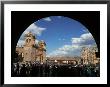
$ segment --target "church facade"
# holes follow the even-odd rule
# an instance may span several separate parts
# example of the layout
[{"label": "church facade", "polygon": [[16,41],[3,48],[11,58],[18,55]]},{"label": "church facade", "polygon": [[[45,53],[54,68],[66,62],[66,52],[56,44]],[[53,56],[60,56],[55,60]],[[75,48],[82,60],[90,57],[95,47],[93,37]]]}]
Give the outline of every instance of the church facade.
[{"label": "church facade", "polygon": [[45,62],[46,54],[46,43],[42,40],[37,43],[35,41],[36,39],[34,35],[30,32],[26,34],[25,35],[25,42],[23,46],[23,47],[16,46],[18,47],[16,47],[16,51],[18,54],[19,57],[20,55],[23,59],[22,62],[27,62],[31,61],[29,62],[39,61],[41,63]]},{"label": "church facade", "polygon": [[85,47],[82,49],[81,56],[81,57],[83,64],[87,64],[85,65],[90,64],[98,64],[100,62],[100,58],[97,57],[96,54],[98,51],[99,50],[95,47]]}]

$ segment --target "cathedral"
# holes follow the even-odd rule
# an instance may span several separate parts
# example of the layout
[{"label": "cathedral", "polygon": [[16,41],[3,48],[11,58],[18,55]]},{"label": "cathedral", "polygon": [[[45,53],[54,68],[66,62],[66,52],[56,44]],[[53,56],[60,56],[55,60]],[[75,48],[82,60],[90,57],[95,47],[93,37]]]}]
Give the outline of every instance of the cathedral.
[{"label": "cathedral", "polygon": [[36,38],[30,31],[29,33],[25,34],[25,42],[23,46],[23,47],[16,46],[18,47],[16,47],[16,51],[18,55],[18,57],[22,58],[24,59],[20,62],[30,62],[39,61],[40,63],[44,63],[46,59],[46,43],[42,40],[37,43],[35,42]]},{"label": "cathedral", "polygon": [[81,58],[83,61],[82,60],[83,64],[98,64],[100,62],[100,58],[97,57],[96,54],[98,51],[99,50],[95,47],[93,47],[87,48],[89,47],[84,47],[83,49],[82,47]]}]

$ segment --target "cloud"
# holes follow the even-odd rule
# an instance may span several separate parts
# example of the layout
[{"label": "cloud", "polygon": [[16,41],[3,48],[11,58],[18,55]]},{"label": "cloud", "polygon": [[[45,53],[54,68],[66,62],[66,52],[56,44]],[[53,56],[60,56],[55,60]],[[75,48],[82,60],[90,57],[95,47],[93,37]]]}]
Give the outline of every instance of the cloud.
[{"label": "cloud", "polygon": [[75,56],[79,56],[82,49],[82,47],[93,47],[91,46],[96,45],[94,40],[91,34],[89,33],[85,33],[83,34],[78,38],[72,38],[71,41],[71,45],[65,45],[61,47],[49,54],[47,55],[52,57],[57,56],[69,56],[67,57]]},{"label": "cloud", "polygon": [[78,46],[76,45],[72,46],[74,45],[66,45],[62,46],[61,48],[59,48],[48,55],[49,56],[53,57],[56,56],[60,56],[61,57],[65,56],[72,57],[70,56],[75,56],[79,55],[81,48]]},{"label": "cloud", "polygon": [[60,48],[58,48],[58,50],[63,51],[68,51],[73,49],[71,45],[65,45]]},{"label": "cloud", "polygon": [[20,47],[24,45],[25,41],[23,40],[19,40],[17,44],[17,46],[21,46]]},{"label": "cloud", "polygon": [[[33,23],[34,24],[32,24],[24,31],[20,37],[21,38],[17,41],[19,42],[16,44],[20,46],[24,44],[25,37],[24,37],[26,33],[31,32],[36,36],[37,34],[37,36],[41,36],[42,32],[47,29],[45,28],[40,27]],[[38,43],[38,40],[36,40],[36,43]]]},{"label": "cloud", "polygon": [[66,56],[67,52],[65,51],[56,50],[52,52],[48,55],[46,55],[50,57],[59,56]]},{"label": "cloud", "polygon": [[92,35],[90,34],[92,33],[84,33],[86,34],[82,34],[79,38],[72,38],[71,42],[72,40],[72,44],[83,45],[87,45],[91,44],[95,42]]},{"label": "cloud", "polygon": [[58,16],[56,17],[61,18],[63,16]]},{"label": "cloud", "polygon": [[51,21],[51,18],[49,17],[43,18],[45,21]]},{"label": "cloud", "polygon": [[33,34],[40,36],[45,29],[46,31],[46,28],[44,28],[40,27],[33,23],[34,24],[32,24],[24,31],[24,35],[25,34],[31,31]]},{"label": "cloud", "polygon": [[82,31],[86,33],[89,32],[88,29],[83,29]]},{"label": "cloud", "polygon": [[22,34],[20,38],[20,40],[24,40],[25,38],[24,39],[25,34],[31,31],[35,36],[38,35],[36,36],[41,36],[42,32],[46,30],[46,28],[44,28],[40,27],[33,23],[33,24],[30,25]]},{"label": "cloud", "polygon": [[[17,46],[21,46],[20,47],[24,45],[25,44],[25,40],[18,40]],[[37,45],[39,41],[37,40],[35,40],[35,42]]]}]

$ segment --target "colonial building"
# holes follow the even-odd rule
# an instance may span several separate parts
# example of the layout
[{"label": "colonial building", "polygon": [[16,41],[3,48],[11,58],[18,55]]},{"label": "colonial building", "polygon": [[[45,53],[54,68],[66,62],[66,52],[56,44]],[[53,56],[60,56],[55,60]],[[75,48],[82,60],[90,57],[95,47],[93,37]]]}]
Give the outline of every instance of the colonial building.
[{"label": "colonial building", "polygon": [[96,47],[85,47],[82,49],[81,56],[83,64],[96,64],[100,62],[100,58],[97,57],[96,54],[98,51]]},{"label": "colonial building", "polygon": [[50,57],[46,58],[48,62],[59,64],[72,64],[76,65],[77,64],[81,64],[81,58],[79,57]]},{"label": "colonial building", "polygon": [[25,42],[23,46],[22,47],[18,47],[17,45],[16,50],[16,51],[18,54],[18,56],[22,56],[23,60],[22,62],[31,61],[32,62],[36,61],[40,61],[41,63],[45,62],[46,54],[46,43],[42,40],[37,43],[35,41],[36,39],[34,35],[30,32],[26,34],[25,35]]}]

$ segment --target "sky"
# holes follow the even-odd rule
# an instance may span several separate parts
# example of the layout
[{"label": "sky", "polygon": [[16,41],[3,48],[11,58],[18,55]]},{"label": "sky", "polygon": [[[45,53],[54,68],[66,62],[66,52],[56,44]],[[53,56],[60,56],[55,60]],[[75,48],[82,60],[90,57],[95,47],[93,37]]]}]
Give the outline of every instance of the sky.
[{"label": "sky", "polygon": [[29,26],[22,34],[19,40],[17,41],[19,42],[16,44],[20,46],[24,44],[24,35],[27,33],[31,31],[34,34],[36,38],[36,43],[37,45],[38,41],[43,40],[45,41],[46,45],[47,52],[46,53],[48,57],[61,56],[61,57],[64,56],[68,56],[72,57],[76,56],[80,56],[81,51],[82,47],[87,47],[96,46],[96,45],[95,41],[93,37],[86,27],[79,22],[73,19],[67,17],[59,16],[51,16],[49,17],[43,18],[39,20],[36,21]]}]

